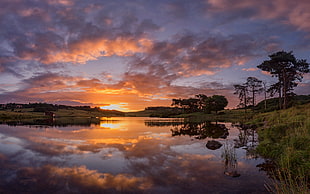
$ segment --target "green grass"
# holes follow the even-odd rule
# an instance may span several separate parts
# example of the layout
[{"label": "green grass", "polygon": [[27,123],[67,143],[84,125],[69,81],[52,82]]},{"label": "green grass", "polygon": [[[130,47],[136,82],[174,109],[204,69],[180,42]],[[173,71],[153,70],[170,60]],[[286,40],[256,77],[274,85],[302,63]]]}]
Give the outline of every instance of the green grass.
[{"label": "green grass", "polygon": [[[273,173],[273,178],[270,183],[266,184],[266,188],[270,193],[281,194],[309,194],[309,184],[307,180],[307,176],[304,171],[300,170],[297,173],[294,177],[288,168],[283,168],[281,169],[276,169]],[[285,166],[288,164],[283,164],[280,166]]]},{"label": "green grass", "polygon": [[[272,159],[277,165],[277,170],[276,174],[281,174],[281,176],[276,175],[274,176],[280,177],[280,183],[275,186],[276,189],[293,190],[299,189],[294,187],[299,187],[306,184],[309,184],[310,166],[310,104],[300,105],[288,109],[255,115],[252,121],[260,126],[258,133],[260,142],[257,148],[258,153],[264,157]],[[291,188],[282,188],[284,186],[293,187]],[[282,187],[278,187],[282,185]]]},{"label": "green grass", "polygon": [[213,112],[209,114],[201,112],[192,113],[186,114],[182,114],[174,116],[174,117],[179,118],[189,118],[191,122],[192,121],[196,122],[211,121],[229,122],[236,123],[244,123],[248,121],[252,118],[255,113],[249,110],[248,109],[246,113],[244,110],[239,110],[235,109],[237,110],[225,110],[221,111],[217,114],[214,113],[216,112]]},{"label": "green grass", "polygon": [[[52,111],[56,114],[56,118],[67,117],[103,117],[120,116],[124,116],[125,114],[121,112],[116,111],[102,110],[81,110],[72,108],[69,108],[65,109],[59,109],[56,111]],[[44,112],[35,112],[34,113],[33,108],[23,108],[19,109],[15,109],[14,111],[7,109],[9,110],[0,110],[0,120],[5,121],[17,120],[28,119],[41,119],[48,118],[48,117],[44,115]]]},{"label": "green grass", "polygon": [[8,110],[0,110],[0,120],[7,120],[18,119],[35,118],[44,118],[44,113],[38,112],[30,112],[33,110],[29,109],[25,109],[25,110],[14,111]]}]

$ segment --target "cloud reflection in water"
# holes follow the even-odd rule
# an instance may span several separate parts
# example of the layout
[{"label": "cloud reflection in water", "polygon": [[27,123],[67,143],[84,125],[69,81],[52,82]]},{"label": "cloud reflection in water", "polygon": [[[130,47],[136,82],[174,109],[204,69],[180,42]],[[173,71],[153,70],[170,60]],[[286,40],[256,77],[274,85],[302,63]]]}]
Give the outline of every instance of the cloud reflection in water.
[{"label": "cloud reflection in water", "polygon": [[[172,136],[169,126],[146,127],[143,120],[131,121],[126,126],[128,130],[107,130],[98,126],[91,126],[87,128],[64,130],[60,127],[51,127],[40,130],[23,126],[12,127],[1,125],[0,130],[1,137],[0,142],[0,175],[2,182],[0,186],[0,192],[9,191],[17,193],[24,191],[31,193],[38,193],[42,192],[49,193],[97,193],[130,192],[138,193],[142,192],[157,193],[161,192],[176,193],[184,193],[193,192],[198,193],[217,192],[219,188],[221,192],[231,192],[256,188],[259,183],[263,187],[260,191],[264,192],[263,186],[264,182],[263,175],[256,171],[250,172],[242,172],[243,174],[237,181],[223,175],[223,164],[220,158],[220,151],[211,151],[205,148],[206,141],[200,140],[195,140],[188,136]],[[248,171],[253,165],[241,160],[240,166]],[[119,121],[118,125],[125,125],[125,121]]]}]

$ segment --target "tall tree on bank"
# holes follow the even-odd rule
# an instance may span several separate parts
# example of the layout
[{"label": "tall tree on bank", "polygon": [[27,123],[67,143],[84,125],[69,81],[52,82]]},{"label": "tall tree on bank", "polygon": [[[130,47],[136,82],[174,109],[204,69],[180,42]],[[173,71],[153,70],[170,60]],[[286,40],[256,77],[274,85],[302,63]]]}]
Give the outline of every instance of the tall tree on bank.
[{"label": "tall tree on bank", "polygon": [[267,107],[267,84],[264,80],[264,82],[262,82],[263,86],[264,98],[264,108],[266,111]]},{"label": "tall tree on bank", "polygon": [[[298,84],[298,81],[301,82],[304,74],[309,72],[309,63],[307,63],[305,59],[296,59],[292,52],[280,51],[269,55],[270,60],[266,60],[261,64],[257,66],[259,68],[264,71],[268,72],[274,77],[278,77],[278,82],[270,86],[270,91],[276,91],[279,95],[279,108],[282,109],[282,108],[286,109],[288,105],[288,97],[293,94],[292,91]],[[281,101],[283,97],[283,102]]]},{"label": "tall tree on bank", "polygon": [[256,104],[256,95],[262,92],[263,90],[262,85],[262,81],[258,79],[255,77],[249,77],[248,76],[247,81],[245,84],[248,89],[249,93],[253,96],[251,96],[252,104],[253,109]]},{"label": "tall tree on bank", "polygon": [[234,94],[238,94],[240,96],[238,96],[240,101],[239,103],[239,107],[243,107],[246,110],[248,103],[248,90],[247,86],[243,84],[244,85],[242,85],[236,84],[238,85],[234,85],[235,90]]}]

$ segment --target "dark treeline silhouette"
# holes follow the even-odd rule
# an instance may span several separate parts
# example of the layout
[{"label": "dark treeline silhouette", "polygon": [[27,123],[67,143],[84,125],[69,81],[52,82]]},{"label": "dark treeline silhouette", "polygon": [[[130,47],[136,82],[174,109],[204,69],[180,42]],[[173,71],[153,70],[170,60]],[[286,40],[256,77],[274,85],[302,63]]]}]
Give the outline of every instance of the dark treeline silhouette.
[{"label": "dark treeline silhouette", "polygon": [[214,95],[210,97],[207,96],[203,94],[199,94],[194,97],[196,98],[180,99],[182,98],[176,99],[172,99],[172,103],[171,105],[177,108],[182,109],[184,113],[203,112],[210,113],[211,111],[215,111],[216,113],[221,110],[222,110],[226,107],[228,103],[227,99],[223,96],[219,95]]},{"label": "dark treeline silhouette", "polygon": [[9,103],[5,104],[0,104],[1,109],[9,109],[28,108],[33,108],[34,110],[34,112],[39,112],[52,111],[56,111],[59,109],[70,109],[85,110],[94,109],[98,109],[98,107],[94,108],[92,108],[89,106],[72,106],[62,105],[43,103],[30,103],[26,104],[12,103]]},{"label": "dark treeline silhouette", "polygon": [[183,112],[181,108],[173,107],[168,107],[158,106],[156,107],[147,107],[146,106],[145,111],[149,111],[151,112],[150,117],[165,117],[163,118],[173,116],[179,114],[181,114]]},{"label": "dark treeline silhouette", "polygon": [[56,104],[40,103],[30,103],[26,104],[12,103],[8,103],[6,104],[0,104],[0,110],[8,110],[17,111],[20,109],[26,108],[30,108],[34,109],[31,111],[36,112],[42,112],[57,111],[60,109],[64,109],[69,110],[67,109],[74,110],[79,110],[97,112],[108,112],[116,114],[118,114],[122,117],[124,113],[120,111],[112,110],[103,110],[99,108],[101,107],[95,107],[93,108],[89,106],[76,106],[60,105]]}]

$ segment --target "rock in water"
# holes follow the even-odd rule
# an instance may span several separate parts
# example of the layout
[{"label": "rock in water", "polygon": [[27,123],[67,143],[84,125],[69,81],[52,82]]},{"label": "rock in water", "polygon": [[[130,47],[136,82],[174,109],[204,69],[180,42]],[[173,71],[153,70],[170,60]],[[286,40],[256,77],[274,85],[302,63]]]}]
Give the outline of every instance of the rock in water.
[{"label": "rock in water", "polygon": [[209,141],[208,141],[206,145],[207,148],[213,150],[219,149],[222,145],[220,142],[213,140]]}]

